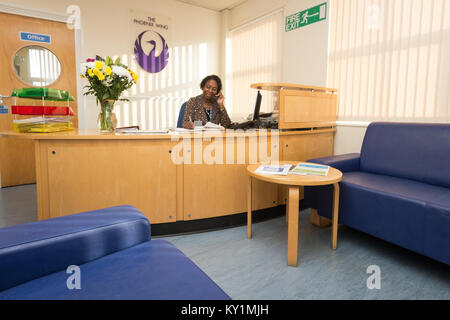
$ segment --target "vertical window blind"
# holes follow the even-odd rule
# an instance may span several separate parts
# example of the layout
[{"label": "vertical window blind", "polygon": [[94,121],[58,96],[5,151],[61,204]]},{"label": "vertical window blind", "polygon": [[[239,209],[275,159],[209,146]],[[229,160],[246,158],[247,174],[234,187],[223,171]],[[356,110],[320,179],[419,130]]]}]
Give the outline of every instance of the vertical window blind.
[{"label": "vertical window blind", "polygon": [[[29,68],[29,79],[33,84],[35,86],[45,86],[49,83],[52,83],[57,80],[61,71],[61,67],[59,61],[55,55],[49,53],[49,51],[44,48],[43,49],[36,47],[28,50]],[[42,77],[46,79],[46,81],[41,81]]]},{"label": "vertical window blind", "polygon": [[[257,91],[249,87],[252,83],[271,82],[280,82],[282,65],[281,65],[283,18],[283,14],[281,10],[275,12],[236,29],[231,30],[229,39],[227,42],[227,55],[226,72],[227,86],[226,99],[228,100],[227,107],[231,106],[229,111],[234,118],[243,117],[253,112]],[[276,102],[273,93],[261,91],[262,96],[261,112],[268,112],[272,111]]]},{"label": "vertical window blind", "polygon": [[375,120],[431,122],[450,122],[450,1],[446,0],[332,0],[331,5],[328,86],[339,89],[339,120],[348,121],[371,121]]}]

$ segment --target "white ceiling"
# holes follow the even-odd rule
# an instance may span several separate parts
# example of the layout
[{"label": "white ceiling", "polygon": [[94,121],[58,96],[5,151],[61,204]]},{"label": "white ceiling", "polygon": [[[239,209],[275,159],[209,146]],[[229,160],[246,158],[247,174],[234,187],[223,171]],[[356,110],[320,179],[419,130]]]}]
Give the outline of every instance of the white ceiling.
[{"label": "white ceiling", "polygon": [[226,9],[230,9],[242,3],[248,1],[246,0],[176,0],[179,2],[187,3],[196,6],[213,10],[218,11],[220,11]]}]

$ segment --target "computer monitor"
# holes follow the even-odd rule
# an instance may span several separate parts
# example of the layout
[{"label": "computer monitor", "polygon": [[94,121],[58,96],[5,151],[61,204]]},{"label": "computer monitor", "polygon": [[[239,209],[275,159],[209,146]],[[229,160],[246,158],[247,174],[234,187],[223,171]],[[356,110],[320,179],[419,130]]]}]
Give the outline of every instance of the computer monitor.
[{"label": "computer monitor", "polygon": [[259,119],[260,107],[261,105],[262,95],[261,95],[259,90],[258,89],[257,96],[254,110],[253,119],[254,121],[258,119]]}]

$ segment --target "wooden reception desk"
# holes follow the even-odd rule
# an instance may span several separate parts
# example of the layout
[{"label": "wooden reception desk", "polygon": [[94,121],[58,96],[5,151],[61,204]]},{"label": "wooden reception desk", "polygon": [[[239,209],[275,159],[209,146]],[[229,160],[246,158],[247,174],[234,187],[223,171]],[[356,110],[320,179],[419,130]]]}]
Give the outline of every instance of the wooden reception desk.
[{"label": "wooden reception desk", "polygon": [[[246,164],[273,159],[299,161],[332,155],[335,127],[279,132],[270,132],[262,130],[248,131],[205,132],[201,134],[128,134],[73,131],[47,134],[22,134],[4,131],[0,136],[34,140],[35,153],[39,220],[61,216],[118,205],[133,205],[143,212],[153,224],[218,217],[247,212],[247,181]],[[285,203],[284,189],[273,184],[255,180],[253,187],[252,208],[256,210],[278,206]]]}]

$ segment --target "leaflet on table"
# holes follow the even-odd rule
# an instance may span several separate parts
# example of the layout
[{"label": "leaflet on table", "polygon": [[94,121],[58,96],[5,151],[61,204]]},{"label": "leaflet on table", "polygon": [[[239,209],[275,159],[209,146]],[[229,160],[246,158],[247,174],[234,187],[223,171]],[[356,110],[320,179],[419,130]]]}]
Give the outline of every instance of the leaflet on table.
[{"label": "leaflet on table", "polygon": [[287,175],[291,167],[291,165],[260,165],[255,171],[255,173],[260,174],[264,174],[283,175]]},{"label": "leaflet on table", "polygon": [[291,174],[306,175],[310,175],[327,176],[330,167],[326,165],[311,164],[305,163],[300,163],[292,169],[289,173]]}]

